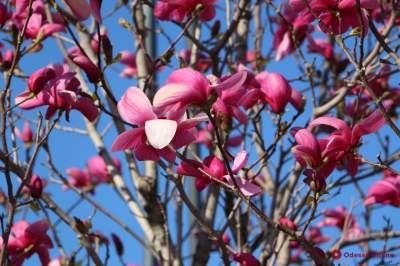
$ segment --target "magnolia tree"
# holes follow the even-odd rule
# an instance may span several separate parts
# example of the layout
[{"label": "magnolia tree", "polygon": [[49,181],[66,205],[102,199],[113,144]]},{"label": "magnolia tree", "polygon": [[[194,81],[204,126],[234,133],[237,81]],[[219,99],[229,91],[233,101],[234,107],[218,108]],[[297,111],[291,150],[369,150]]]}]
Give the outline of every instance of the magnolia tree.
[{"label": "magnolia tree", "polygon": [[1,224],[0,252],[1,265],[134,265],[129,263],[152,265],[290,265],[330,265],[352,257],[351,264],[396,263],[400,228],[396,229],[400,204],[399,140],[400,130],[396,123],[400,98],[399,79],[400,63],[399,48],[400,2],[396,0],[225,0],[102,1],[98,0],[0,0],[0,68],[4,78],[0,81],[1,191]]}]

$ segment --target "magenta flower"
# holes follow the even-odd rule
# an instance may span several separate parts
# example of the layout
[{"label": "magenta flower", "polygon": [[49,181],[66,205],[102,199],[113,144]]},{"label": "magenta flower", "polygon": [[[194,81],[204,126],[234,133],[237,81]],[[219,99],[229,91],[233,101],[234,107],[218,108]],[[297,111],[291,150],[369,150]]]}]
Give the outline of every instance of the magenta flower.
[{"label": "magenta flower", "polygon": [[187,145],[195,141],[197,132],[194,128],[198,123],[205,120],[205,117],[200,117],[184,120],[182,118],[182,110],[168,112],[167,116],[157,115],[146,95],[140,89],[131,87],[125,93],[118,103],[118,110],[122,118],[127,122],[137,126],[137,128],[127,131],[118,136],[112,146],[112,151],[118,151],[128,149],[133,150],[138,160],[145,160],[160,161],[160,156],[170,162],[174,162],[176,155],[175,150]]},{"label": "magenta flower", "polygon": [[89,1],[89,5],[86,0],[65,0],[65,2],[70,8],[77,19],[81,21],[88,19],[92,13],[94,17],[97,22],[101,22],[101,18],[100,9],[101,1],[99,0],[91,0]]},{"label": "magenta flower", "polygon": [[136,77],[137,75],[136,56],[136,55],[128,51],[123,51],[119,54],[121,54],[121,58],[120,62],[126,66],[120,74],[120,76],[130,78]]},{"label": "magenta flower", "polygon": [[332,117],[320,117],[312,121],[308,127],[310,129],[319,125],[323,125],[336,129],[329,137],[324,140],[327,141],[324,153],[328,153],[335,152],[337,155],[337,159],[344,158],[350,175],[354,176],[357,172],[359,164],[359,158],[353,153],[356,151],[362,136],[370,134],[377,131],[384,125],[385,121],[383,115],[380,110],[376,110],[364,119],[355,124],[354,128],[351,128],[342,120]]},{"label": "magenta flower", "polygon": [[282,218],[279,218],[279,224],[285,227],[287,227],[294,231],[297,231],[297,226],[293,221],[288,218],[284,217],[280,217]]},{"label": "magenta flower", "polygon": [[[211,176],[216,179],[222,181],[227,173],[226,169],[223,162],[218,158],[214,156],[210,156],[204,159],[203,163],[193,160],[185,160],[181,162],[178,166],[176,170],[177,174],[187,176],[191,176],[196,178],[195,182],[195,186],[198,191],[202,191],[205,188],[210,184],[214,182],[209,176]],[[201,169],[202,171],[198,170]]]},{"label": "magenta flower", "polygon": [[216,11],[214,5],[218,0],[159,0],[156,4],[154,11],[154,15],[161,20],[174,20],[178,22],[182,22],[186,16],[190,16],[194,12],[198,5],[202,5],[203,9],[198,15],[201,21],[207,21],[212,19],[216,16]]},{"label": "magenta flower", "polygon": [[29,145],[32,143],[33,139],[33,133],[30,127],[29,123],[25,122],[24,125],[22,132],[17,128],[15,128],[15,133],[18,138],[26,144],[24,145]]},{"label": "magenta flower", "polygon": [[90,96],[83,92],[79,87],[80,84],[76,77],[74,72],[69,72],[67,65],[51,65],[47,67],[51,70],[42,72],[46,73],[54,71],[55,75],[46,75],[42,77],[36,77],[36,81],[29,84],[41,85],[41,87],[32,87],[36,91],[40,91],[36,94],[31,92],[30,88],[15,98],[15,103],[22,109],[32,109],[38,107],[47,105],[46,119],[50,119],[54,115],[57,110],[65,111],[67,122],[69,119],[69,112],[74,109],[80,111],[88,120],[93,121],[97,118],[99,112],[97,108],[94,104]]},{"label": "magenta flower", "polygon": [[[48,225],[45,221],[38,221],[32,224],[30,224],[22,219],[12,227],[10,237],[7,246],[7,253],[8,253],[11,265],[18,266],[23,265],[24,261],[32,256],[32,255],[36,254],[38,255],[43,266],[47,266],[50,260],[48,249],[54,248],[52,242],[49,236],[47,235]],[[4,239],[0,238],[0,247],[4,248],[3,240]]]},{"label": "magenta flower", "polygon": [[[320,20],[319,26],[323,32],[327,33],[331,32],[336,35],[344,33],[350,28],[361,28],[361,25],[359,17],[359,13],[356,7],[356,0],[313,0],[308,2],[314,15],[315,14]],[[360,6],[362,9],[362,21],[365,30],[368,30],[368,25],[367,10],[379,9],[379,3],[375,0],[360,0]],[[303,9],[303,13],[299,16],[313,17],[308,10],[304,3],[300,5],[300,1],[291,1],[298,9]]]},{"label": "magenta flower", "polygon": [[42,179],[40,176],[36,175],[32,175],[31,179],[29,184],[24,186],[22,190],[22,193],[26,195],[30,195],[31,197],[36,199],[40,198],[41,195],[45,186],[47,186],[47,180]]},{"label": "magenta flower", "polygon": [[10,17],[10,15],[8,11],[7,10],[6,6],[2,3],[0,1],[0,26],[2,26]]},{"label": "magenta flower", "polygon": [[201,74],[201,73],[190,68],[182,68],[171,73],[167,80],[167,84],[158,90],[154,97],[153,103],[156,110],[161,113],[165,112],[168,110],[181,110],[192,104],[202,106],[207,104],[213,94],[221,95],[224,90],[229,90],[226,97],[229,98],[239,90],[246,78],[247,73],[244,71],[240,71],[233,75],[218,80],[216,84],[211,85],[208,79]]},{"label": "magenta flower", "polygon": [[[109,173],[107,169],[107,166],[104,160],[101,156],[93,156],[87,163],[87,169],[89,174],[92,178],[96,184],[103,183],[108,183],[112,181],[112,177]],[[121,164],[119,159],[115,158],[112,159],[115,168],[120,172],[121,170]]]},{"label": "magenta flower", "polygon": [[369,188],[367,197],[364,201],[364,205],[368,206],[377,204],[390,205],[396,207],[400,207],[400,175],[393,174],[389,170],[385,170],[383,179],[376,182]]},{"label": "magenta flower", "polygon": [[97,83],[100,79],[101,73],[97,66],[85,55],[82,52],[78,47],[74,47],[70,49],[69,49],[68,53],[72,61],[83,70],[86,74],[90,82],[95,83]]},{"label": "magenta flower", "polygon": [[293,89],[285,78],[281,74],[277,73],[269,73],[265,71],[256,76],[256,79],[260,85],[262,94],[262,96],[266,102],[270,105],[271,109],[274,113],[281,113],[289,102],[293,104],[296,109],[302,109],[303,105],[304,105],[302,95],[298,92]]},{"label": "magenta flower", "polygon": [[358,224],[351,214],[343,206],[339,206],[335,209],[327,209],[322,212],[325,217],[326,218],[317,225],[320,227],[336,227],[341,230],[345,233],[345,239],[350,239],[360,237],[363,235],[363,231]]},{"label": "magenta flower", "polygon": [[[278,18],[277,22],[279,26],[277,30],[274,35],[273,44],[273,48],[276,52],[275,60],[279,61],[283,58],[291,53],[298,47],[299,47],[306,37],[306,33],[312,31],[312,27],[311,23],[312,19],[308,16],[301,16],[296,12],[289,6],[285,6],[283,15],[285,20]],[[292,30],[289,28],[292,27]]]},{"label": "magenta flower", "polygon": [[233,255],[233,260],[240,263],[243,266],[261,266],[261,263],[250,253],[246,253],[240,252]]},{"label": "magenta flower", "polygon": [[[43,1],[33,1],[32,6],[32,14],[29,20],[26,31],[26,37],[33,39],[39,38],[44,39],[52,35],[53,33],[66,31],[64,25],[62,18],[58,14],[54,13],[50,14],[52,15],[53,23],[50,23],[47,19],[44,6]],[[16,1],[16,9],[12,16],[12,23],[21,31],[27,18],[28,14],[28,9],[29,1],[25,0]]]},{"label": "magenta flower", "polygon": [[[86,191],[92,191],[93,189],[93,185],[92,178],[89,174],[87,169],[82,170],[78,168],[69,168],[65,170],[69,178],[68,179],[68,183],[72,186],[76,188],[84,189]],[[64,191],[65,190],[69,187],[64,187]]]},{"label": "magenta flower", "polygon": [[[208,56],[203,53],[199,52],[197,52],[196,57],[196,61],[193,65],[193,68],[198,71],[202,72],[206,72],[211,66],[212,65],[212,61]],[[191,50],[188,49],[184,49],[179,52],[179,55],[187,66],[188,64],[189,66],[192,53]]]}]

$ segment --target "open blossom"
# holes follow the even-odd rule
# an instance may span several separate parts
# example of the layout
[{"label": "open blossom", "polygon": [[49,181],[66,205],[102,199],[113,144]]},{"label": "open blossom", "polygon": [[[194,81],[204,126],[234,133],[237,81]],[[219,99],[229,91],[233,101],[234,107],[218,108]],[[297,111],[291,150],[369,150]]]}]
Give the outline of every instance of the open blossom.
[{"label": "open blossom", "polygon": [[[44,75],[45,76],[35,75],[36,81],[29,82],[29,85],[34,87],[28,87],[28,90],[17,96],[15,99],[16,104],[22,109],[27,109],[27,110],[43,106],[48,106],[46,114],[46,119],[50,119],[54,115],[57,110],[65,111],[67,120],[69,120],[69,112],[74,109],[79,111],[90,121],[94,121],[97,117],[99,113],[90,96],[83,92],[79,87],[80,84],[78,80],[75,76],[75,72],[70,72],[67,65],[51,65],[46,67],[49,71],[43,71]],[[54,75],[48,75],[48,72],[54,73]]]},{"label": "open blossom", "polygon": [[[104,160],[101,156],[95,156],[90,159],[87,163],[87,167],[89,175],[94,179],[96,184],[103,183],[107,183],[111,181],[112,180],[112,176],[108,173],[107,166]],[[117,170],[117,171],[121,171],[121,164],[118,158],[112,158],[112,159],[114,166]]]},{"label": "open blossom", "polygon": [[317,224],[320,227],[336,227],[341,230],[345,233],[345,239],[350,239],[359,237],[363,235],[363,231],[352,215],[352,214],[347,211],[344,206],[339,206],[335,209],[327,209],[323,211],[323,215],[325,216],[324,220]]},{"label": "open blossom", "polygon": [[[39,0],[35,0],[32,4],[32,14],[29,20],[26,30],[26,36],[32,39],[41,38],[43,39],[48,37],[54,33],[59,32],[65,31],[65,29],[62,18],[56,13],[51,13],[52,18],[53,22],[51,24],[47,19],[43,1]],[[28,15],[29,0],[20,0],[16,2],[16,9],[12,16],[11,23],[16,26],[20,30],[22,30]]]},{"label": "open blossom", "polygon": [[385,170],[383,179],[376,182],[369,188],[367,197],[364,201],[364,205],[368,206],[371,205],[380,204],[387,205],[391,205],[395,207],[400,207],[400,176],[393,173],[389,170]]},{"label": "open blossom", "polygon": [[357,0],[323,0],[325,1],[317,0],[313,0],[309,1],[309,5],[312,11],[311,14],[304,1],[292,0],[288,3],[298,12],[302,11],[298,16],[311,17],[314,19],[314,15],[317,16],[320,21],[319,25],[321,30],[326,33],[330,33],[331,32],[336,35],[344,33],[350,28],[361,28],[363,24],[364,30],[368,30],[368,25],[367,10],[379,9],[379,4],[377,0],[360,0],[362,23],[361,25],[359,12],[356,6]]},{"label": "open blossom", "polygon": [[312,21],[309,16],[301,16],[290,7],[291,6],[286,5],[283,14],[284,20],[280,18],[276,19],[279,26],[277,30],[274,35],[273,44],[273,48],[276,52],[275,60],[278,61],[294,51],[298,47],[299,47],[306,37],[306,33],[312,31],[312,26],[310,22]]},{"label": "open blossom", "polygon": [[322,125],[336,129],[326,139],[328,142],[326,148],[326,152],[337,152],[337,159],[344,159],[344,162],[347,166],[348,171],[350,175],[355,176],[357,172],[359,164],[359,159],[355,153],[360,142],[362,136],[376,132],[384,125],[385,121],[383,114],[380,110],[376,110],[367,117],[355,124],[353,128],[351,128],[342,120],[332,117],[320,117],[312,121],[309,125],[309,129]]},{"label": "open blossom", "polygon": [[186,16],[190,16],[198,6],[202,4],[203,8],[198,15],[201,21],[206,21],[210,20],[214,18],[216,14],[215,6],[213,5],[219,0],[158,0],[154,9],[154,14],[158,19],[163,20],[174,20],[178,22],[182,22]]},{"label": "open blossom", "polygon": [[138,160],[147,160],[160,161],[160,156],[168,161],[175,162],[176,153],[174,149],[178,149],[195,141],[197,132],[194,128],[198,123],[205,120],[203,116],[184,120],[182,110],[168,112],[165,116],[157,114],[146,95],[140,89],[131,87],[125,93],[118,103],[118,111],[122,118],[127,122],[138,127],[127,131],[117,137],[112,146],[112,151],[118,151],[128,149],[133,150]]},{"label": "open blossom", "polygon": [[[38,221],[32,224],[30,224],[23,220],[21,220],[12,226],[10,237],[7,244],[7,251],[10,261],[11,265],[18,266],[23,265],[24,261],[32,256],[32,255],[37,254],[43,266],[47,266],[50,260],[48,249],[53,248],[53,244],[49,236],[47,235],[48,225],[45,221]],[[0,238],[0,249],[4,248],[3,240],[4,239]]]},{"label": "open blossom", "polygon": [[191,176],[196,178],[195,181],[195,186],[198,191],[202,191],[204,189],[210,184],[214,182],[209,176],[210,176],[218,180],[223,181],[224,177],[227,173],[226,169],[222,160],[214,156],[207,156],[203,161],[203,163],[193,160],[185,160],[181,162],[178,166],[176,170],[179,175]]},{"label": "open blossom", "polygon": [[232,75],[217,80],[215,84],[210,84],[210,81],[201,73],[190,68],[182,68],[171,73],[166,82],[166,85],[159,89],[154,97],[153,103],[155,108],[158,112],[164,113],[170,110],[181,110],[192,104],[202,106],[206,105],[212,95],[216,95],[220,96],[224,90],[229,90],[226,96],[228,98],[236,94],[241,87],[246,78],[247,74],[245,71],[240,71]]}]

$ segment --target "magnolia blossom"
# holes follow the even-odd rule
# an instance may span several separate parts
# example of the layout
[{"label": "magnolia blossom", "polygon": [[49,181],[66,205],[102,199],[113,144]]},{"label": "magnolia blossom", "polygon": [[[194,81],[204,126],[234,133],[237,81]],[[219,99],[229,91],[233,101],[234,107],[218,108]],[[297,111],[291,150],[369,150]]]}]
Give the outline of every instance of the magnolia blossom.
[{"label": "magnolia blossom", "polygon": [[118,151],[128,149],[133,150],[138,160],[147,160],[160,161],[160,156],[170,162],[174,162],[176,155],[175,150],[194,142],[196,138],[196,131],[194,128],[198,123],[206,119],[203,117],[198,117],[186,120],[182,118],[183,113],[182,109],[168,112],[165,116],[155,112],[148,98],[140,89],[131,87],[125,93],[118,103],[118,111],[122,118],[127,122],[138,127],[127,131],[118,136],[112,146],[112,151]]},{"label": "magnolia blossom", "polygon": [[97,66],[91,61],[91,59],[84,54],[82,52],[78,47],[74,47],[70,49],[69,49],[68,53],[73,62],[83,70],[86,74],[90,82],[95,83],[97,83],[100,79],[101,73]]},{"label": "magnolia blossom", "polygon": [[376,132],[384,125],[385,121],[383,114],[380,110],[376,110],[362,120],[355,124],[353,128],[351,128],[342,120],[332,117],[320,117],[312,121],[309,125],[309,129],[313,128],[317,126],[324,125],[335,129],[326,140],[327,141],[326,148],[326,152],[336,152],[336,159],[344,159],[347,166],[348,171],[350,175],[355,176],[357,172],[359,164],[359,160],[357,156],[354,152],[356,151],[362,136]]},{"label": "magnolia blossom", "polygon": [[[214,84],[210,84],[210,81],[199,72],[189,68],[182,68],[171,73],[166,82],[166,85],[159,89],[154,97],[153,103],[155,108],[158,112],[165,113],[171,110],[184,110],[187,106],[192,104],[205,107],[212,95],[219,95],[223,101],[229,104],[232,103],[232,96],[240,94],[241,87],[246,78],[247,74],[245,71],[240,71],[232,75],[216,80]],[[222,95],[225,90],[228,90],[223,96]]]},{"label": "magnolia blossom", "polygon": [[[102,183],[106,183],[111,182],[112,178],[107,169],[107,166],[104,160],[101,156],[94,156],[96,157],[92,157],[87,163],[87,166],[88,174],[94,179],[96,184]],[[116,158],[112,158],[113,163],[116,170],[120,172],[121,170],[121,165],[120,160]]]},{"label": "magnolia blossom", "polygon": [[87,0],[65,0],[65,2],[70,8],[77,19],[82,21],[88,19],[91,14],[92,14],[97,22],[101,22],[100,6],[102,1],[100,0],[90,0],[88,5]]},{"label": "magnolia blossom", "polygon": [[336,227],[341,230],[345,235],[345,239],[350,239],[360,237],[363,235],[363,231],[359,225],[353,217],[351,213],[349,213],[343,206],[339,206],[335,209],[327,209],[323,211],[323,215],[325,216],[324,220],[317,224],[320,227]]},{"label": "magnolia blossom", "polygon": [[334,60],[334,49],[333,47],[327,40],[323,39],[313,39],[312,37],[308,36],[308,51],[311,53],[316,53],[322,55],[326,60],[330,61]]},{"label": "magnolia blossom", "polygon": [[[26,36],[29,38],[34,39],[38,38],[43,39],[48,37],[54,33],[64,31],[65,29],[63,21],[61,17],[56,13],[51,14],[53,23],[48,22],[46,14],[43,1],[39,0],[35,0],[32,4],[32,14],[29,20],[26,30]],[[16,26],[21,31],[28,16],[28,12],[29,0],[17,0],[16,3],[16,9],[12,16],[11,23]]]},{"label": "magnolia blossom", "polygon": [[240,252],[233,255],[233,260],[240,263],[243,266],[261,266],[261,263],[250,253],[246,253]]},{"label": "magnolia blossom", "polygon": [[[53,248],[53,244],[49,236],[47,235],[48,225],[45,221],[38,221],[32,224],[30,224],[23,220],[21,220],[13,225],[11,229],[11,233],[7,245],[7,251],[10,261],[11,265],[18,266],[22,266],[25,260],[36,254],[38,255],[43,266],[47,266],[49,264],[50,260],[48,249]],[[0,236],[0,247],[4,248],[3,240]]]},{"label": "magnolia blossom", "polygon": [[393,173],[389,170],[385,170],[383,179],[376,182],[369,188],[367,197],[364,201],[364,205],[368,206],[376,204],[391,205],[395,207],[400,207],[400,176]]},{"label": "magnolia blossom", "polygon": [[198,15],[199,19],[203,21],[207,21],[212,19],[216,16],[216,11],[214,5],[218,0],[158,0],[154,9],[154,14],[158,19],[163,20],[174,20],[178,22],[182,22],[186,16],[190,16],[195,10],[200,4],[203,8]]},{"label": "magnolia blossom", "polygon": [[[308,1],[309,6],[311,9],[311,13],[303,0],[290,0],[289,5],[297,11],[300,12],[299,16],[315,19],[314,16],[317,16],[320,21],[319,25],[321,30],[326,33],[330,33],[331,32],[336,35],[344,33],[350,28],[359,28],[363,27],[366,31],[368,28],[367,10],[379,9],[379,4],[377,0],[360,0],[361,14],[360,14],[356,6],[357,0],[314,0]],[[360,15],[361,15],[361,22],[360,22]]]},{"label": "magnolia blossom", "polygon": [[36,175],[32,175],[31,179],[29,184],[24,186],[22,190],[22,193],[26,194],[24,195],[29,195],[33,198],[37,199],[40,198],[41,195],[45,186],[47,186],[47,180],[42,179],[40,176]]},{"label": "magnolia blossom", "polygon": [[[193,68],[198,71],[205,72],[210,68],[212,64],[212,60],[208,56],[203,53],[199,52],[197,52],[195,56],[196,60],[193,65]],[[189,65],[191,61],[192,54],[191,50],[187,49],[184,49],[179,52],[179,55],[182,59],[186,65]]]},{"label": "magnolia blossom", "polygon": [[[66,172],[68,176],[68,183],[73,187],[82,189],[86,191],[93,191],[94,183],[91,176],[89,174],[87,169],[82,170],[74,167],[75,168],[70,168],[66,169]],[[69,187],[65,186],[64,186],[64,190],[65,190]]]},{"label": "magnolia blossom", "polygon": [[34,74],[32,80],[30,78],[29,83],[28,90],[17,96],[15,99],[16,104],[22,109],[31,109],[45,105],[48,106],[45,118],[49,119],[54,115],[57,110],[65,111],[67,120],[69,120],[69,112],[73,109],[80,111],[88,120],[93,121],[97,118],[99,112],[97,108],[94,104],[90,96],[83,92],[79,87],[80,84],[78,80],[75,76],[75,72],[70,72],[67,65],[52,65],[45,67],[47,71],[41,71],[42,75],[38,75]]},{"label": "magnolia blossom", "polygon": [[24,123],[24,127],[23,127],[22,131],[20,130],[16,127],[14,131],[16,136],[27,145],[29,146],[32,143],[33,139],[33,133],[30,127],[29,123],[25,122],[27,123]]},{"label": "magnolia blossom", "polygon": [[129,78],[136,77],[137,75],[136,56],[136,55],[128,51],[123,51],[119,54],[121,54],[121,58],[120,62],[126,66],[120,74],[120,76]]},{"label": "magnolia blossom", "polygon": [[306,33],[312,30],[311,20],[309,16],[301,16],[296,12],[289,6],[285,6],[283,15],[284,19],[278,18],[277,22],[279,26],[277,30],[274,35],[273,44],[272,48],[276,51],[275,61],[278,61],[294,51],[298,47],[299,47],[306,37]]}]

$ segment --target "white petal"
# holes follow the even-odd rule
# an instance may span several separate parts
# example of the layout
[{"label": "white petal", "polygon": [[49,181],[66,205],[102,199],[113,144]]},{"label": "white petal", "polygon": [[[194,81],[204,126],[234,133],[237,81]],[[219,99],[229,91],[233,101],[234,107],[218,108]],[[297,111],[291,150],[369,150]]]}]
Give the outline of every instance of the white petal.
[{"label": "white petal", "polygon": [[173,138],[176,132],[177,128],[177,122],[172,120],[162,119],[156,119],[154,120],[149,120],[145,122],[145,131],[147,139],[151,146],[157,149],[162,149],[169,145]]}]

